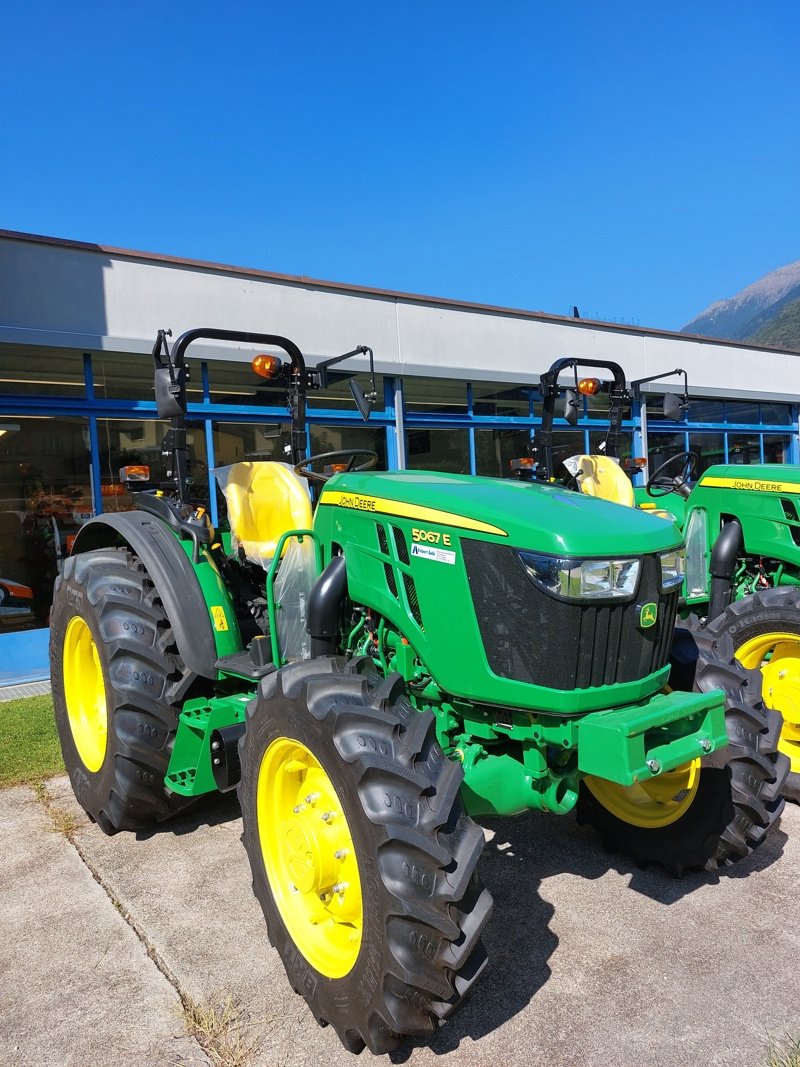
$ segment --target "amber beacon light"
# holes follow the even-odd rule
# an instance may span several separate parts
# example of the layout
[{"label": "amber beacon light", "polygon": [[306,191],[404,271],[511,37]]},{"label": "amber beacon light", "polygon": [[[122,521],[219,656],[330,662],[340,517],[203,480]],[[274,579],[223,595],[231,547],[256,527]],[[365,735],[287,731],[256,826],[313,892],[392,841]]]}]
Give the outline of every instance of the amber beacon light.
[{"label": "amber beacon light", "polygon": [[265,354],[258,354],[252,359],[251,366],[254,373],[266,379],[270,379],[276,377],[282,368],[283,364],[282,360],[277,356]]}]

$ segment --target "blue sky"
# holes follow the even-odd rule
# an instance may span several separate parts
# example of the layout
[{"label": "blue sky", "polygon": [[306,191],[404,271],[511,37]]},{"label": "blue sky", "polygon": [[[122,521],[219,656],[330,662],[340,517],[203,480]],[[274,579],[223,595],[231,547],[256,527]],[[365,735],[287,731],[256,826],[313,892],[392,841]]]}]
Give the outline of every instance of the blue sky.
[{"label": "blue sky", "polygon": [[711,302],[800,256],[800,63],[800,6],[790,0],[707,2],[470,2],[205,2],[11,2],[0,6],[0,227],[360,284],[566,314],[575,303],[583,316],[677,329]]}]

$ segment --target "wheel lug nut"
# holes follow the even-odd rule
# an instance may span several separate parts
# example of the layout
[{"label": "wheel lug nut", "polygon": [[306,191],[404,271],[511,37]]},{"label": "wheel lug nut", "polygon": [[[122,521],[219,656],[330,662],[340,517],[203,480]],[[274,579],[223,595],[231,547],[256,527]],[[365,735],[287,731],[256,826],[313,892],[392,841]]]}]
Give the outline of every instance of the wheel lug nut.
[{"label": "wheel lug nut", "polygon": [[293,813],[297,814],[305,810],[305,804],[301,803],[293,807]]},{"label": "wheel lug nut", "polygon": [[337,894],[342,895],[349,886],[349,883],[343,881],[337,883],[332,886],[332,892]]},{"label": "wheel lug nut", "polygon": [[334,859],[341,860],[345,859],[348,854],[348,849],[339,849],[334,852]]},{"label": "wheel lug nut", "polygon": [[305,804],[314,804],[318,800],[320,796],[320,792],[309,793],[305,798]]},{"label": "wheel lug nut", "polygon": [[322,820],[328,823],[332,821],[335,817],[336,813],[331,811],[326,811],[321,816]]}]

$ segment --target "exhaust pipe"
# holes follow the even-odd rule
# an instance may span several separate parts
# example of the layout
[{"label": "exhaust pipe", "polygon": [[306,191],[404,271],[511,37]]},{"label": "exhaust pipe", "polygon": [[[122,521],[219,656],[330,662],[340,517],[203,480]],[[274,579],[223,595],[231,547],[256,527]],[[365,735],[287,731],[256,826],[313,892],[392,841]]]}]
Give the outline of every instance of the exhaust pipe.
[{"label": "exhaust pipe", "polygon": [[346,568],[344,556],[337,556],[332,559],[310,591],[307,608],[307,630],[311,637],[311,657],[334,655],[337,648],[341,605],[346,591]]},{"label": "exhaust pipe", "polygon": [[723,527],[712,549],[710,565],[711,583],[708,620],[716,618],[730,605],[732,581],[737,559],[741,555],[743,547],[743,533],[741,523],[736,519],[731,519]]}]

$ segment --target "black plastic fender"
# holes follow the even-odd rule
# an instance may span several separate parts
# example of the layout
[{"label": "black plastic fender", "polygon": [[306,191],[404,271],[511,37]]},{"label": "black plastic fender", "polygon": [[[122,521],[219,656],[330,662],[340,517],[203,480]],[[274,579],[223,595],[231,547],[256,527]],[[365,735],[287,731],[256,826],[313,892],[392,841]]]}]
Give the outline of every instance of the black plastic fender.
[{"label": "black plastic fender", "polygon": [[198,675],[213,680],[217,678],[216,662],[217,654],[209,611],[191,561],[175,536],[161,520],[144,512],[132,511],[99,516],[89,520],[79,531],[72,549],[72,555],[124,543],[141,559],[158,593],[171,626],[180,655],[188,669]]}]

